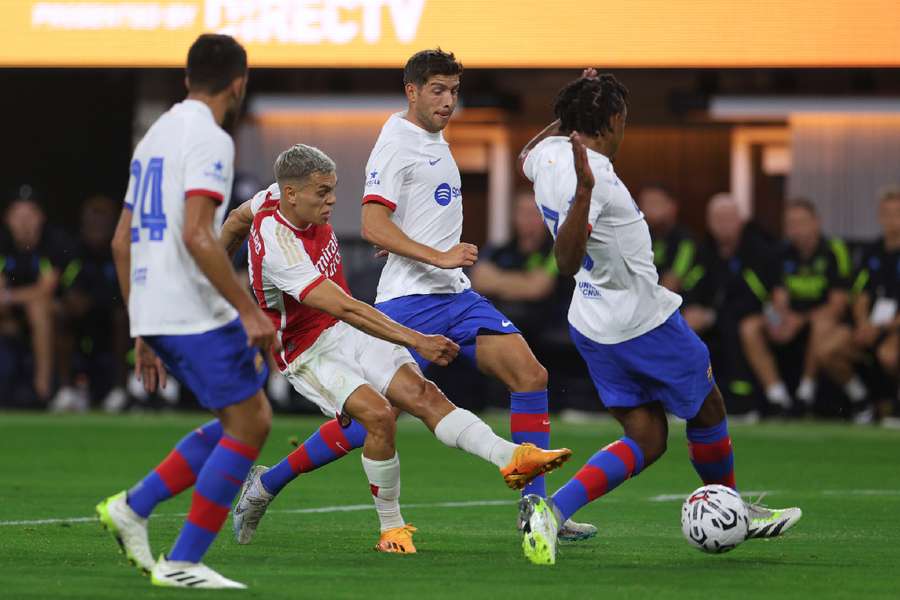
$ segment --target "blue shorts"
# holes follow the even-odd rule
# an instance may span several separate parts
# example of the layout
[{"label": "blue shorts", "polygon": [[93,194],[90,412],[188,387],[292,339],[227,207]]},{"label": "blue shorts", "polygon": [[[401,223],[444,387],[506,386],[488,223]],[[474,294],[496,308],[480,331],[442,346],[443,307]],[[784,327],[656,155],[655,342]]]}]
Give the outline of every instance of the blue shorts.
[{"label": "blue shorts", "polygon": [[169,373],[190,389],[204,408],[215,410],[236,404],[254,395],[267,382],[268,368],[262,355],[256,347],[248,347],[247,337],[239,318],[219,328],[199,334],[144,336],[143,338],[163,361]]},{"label": "blue shorts", "polygon": [[615,344],[600,344],[588,338],[570,326],[571,336],[579,352],[587,364],[589,372],[604,405],[608,408],[630,408],[653,402],[660,402],[667,412],[684,419],[691,419],[696,415],[715,384],[708,348],[688,326],[677,310],[660,326],[636,338]]},{"label": "blue shorts", "polygon": [[[460,345],[461,349],[460,354],[476,365],[476,337],[483,332],[502,334],[520,333],[519,329],[508,319],[488,300],[470,289],[456,294],[410,295],[392,299],[375,305],[382,312],[400,324],[428,335],[443,335]],[[415,352],[410,351],[423,371],[430,363]]]}]

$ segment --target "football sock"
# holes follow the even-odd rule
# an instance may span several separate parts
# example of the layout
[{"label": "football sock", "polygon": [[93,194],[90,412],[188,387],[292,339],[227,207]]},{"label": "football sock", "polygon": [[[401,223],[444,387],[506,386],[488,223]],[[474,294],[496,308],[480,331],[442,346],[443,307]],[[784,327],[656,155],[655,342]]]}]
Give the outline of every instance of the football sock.
[{"label": "football sock", "polygon": [[767,400],[772,404],[785,409],[790,408],[792,402],[788,391],[783,382],[777,382],[768,387],[765,392]]},{"label": "football sock", "polygon": [[199,473],[187,519],[167,559],[175,561],[199,562],[215,538],[229,512],[232,503],[258,454],[258,450],[224,434]]},{"label": "football sock", "polygon": [[[527,392],[514,392],[510,394],[510,418],[511,438],[514,443],[519,444],[529,442],[542,449],[549,449],[550,441],[550,423],[548,410],[548,394],[546,389],[541,391]],[[536,478],[523,489],[522,495],[535,494],[546,498],[546,489],[544,475]]]},{"label": "football sock", "polygon": [[813,378],[804,376],[801,380],[798,386],[795,394],[797,399],[801,401],[805,405],[809,406],[813,404],[816,394],[816,380]]},{"label": "football sock", "polygon": [[512,458],[516,445],[497,436],[488,425],[470,411],[456,407],[440,421],[435,428],[435,435],[441,442],[450,447],[458,448],[493,463],[499,468],[506,466]]},{"label": "football sock", "polygon": [[222,428],[219,420],[213,420],[194,430],[183,438],[162,462],[142,480],[130,489],[127,494],[127,504],[141,517],[147,518],[157,504],[185,490],[194,484],[199,472],[222,436]]},{"label": "football sock", "polygon": [[731,439],[728,432],[727,419],[723,419],[718,425],[708,428],[698,428],[688,427],[686,431],[691,461],[694,467],[704,484],[721,484],[736,490],[734,467],[734,457]]},{"label": "football sock", "polygon": [[261,481],[266,491],[274,495],[280,492],[282,488],[299,475],[319,468],[344,456],[354,449],[362,447],[367,433],[364,427],[353,419],[346,428],[342,428],[338,419],[332,419],[324,424],[295,450],[261,476]]},{"label": "football sock", "polygon": [[363,467],[370,484],[370,488],[380,522],[381,531],[402,527],[405,523],[402,517],[399,503],[400,489],[400,468],[399,455],[395,453],[393,458],[381,461],[377,460],[372,460],[364,456],[362,458]]},{"label": "football sock", "polygon": [[628,437],[623,437],[594,454],[575,476],[554,494],[552,498],[560,517],[560,526],[580,508],[590,502],[608,493],[629,478],[638,474],[643,467],[644,457],[639,445]]}]

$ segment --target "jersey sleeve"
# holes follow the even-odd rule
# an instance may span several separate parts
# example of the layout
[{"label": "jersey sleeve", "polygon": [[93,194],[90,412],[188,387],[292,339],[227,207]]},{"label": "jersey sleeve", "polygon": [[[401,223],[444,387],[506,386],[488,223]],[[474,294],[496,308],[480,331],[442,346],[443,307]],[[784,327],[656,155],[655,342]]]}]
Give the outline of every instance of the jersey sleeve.
[{"label": "jersey sleeve", "polygon": [[252,197],[250,201],[250,205],[251,213],[255,216],[259,211],[262,207],[266,200],[268,196],[268,190],[261,190]]},{"label": "jersey sleeve", "polygon": [[536,166],[540,159],[541,149],[537,146],[529,151],[523,163],[522,168],[524,174],[528,180],[534,182],[537,176],[537,171]]},{"label": "jersey sleeve", "polygon": [[392,212],[396,210],[398,204],[402,201],[404,184],[413,164],[411,160],[406,160],[400,150],[391,146],[385,146],[371,156],[366,167],[364,196],[362,200],[363,204],[374,202],[388,207]]},{"label": "jersey sleeve", "polygon": [[326,279],[324,275],[318,271],[301,243],[292,236],[281,235],[276,231],[272,236],[266,236],[266,247],[270,250],[266,253],[263,263],[263,277],[272,285],[279,290],[302,302],[308,294]]},{"label": "jersey sleeve", "polygon": [[227,134],[211,131],[209,135],[204,135],[197,139],[186,149],[184,157],[184,180],[185,198],[196,195],[211,197],[220,204],[230,196],[233,174],[234,148],[231,138]]}]

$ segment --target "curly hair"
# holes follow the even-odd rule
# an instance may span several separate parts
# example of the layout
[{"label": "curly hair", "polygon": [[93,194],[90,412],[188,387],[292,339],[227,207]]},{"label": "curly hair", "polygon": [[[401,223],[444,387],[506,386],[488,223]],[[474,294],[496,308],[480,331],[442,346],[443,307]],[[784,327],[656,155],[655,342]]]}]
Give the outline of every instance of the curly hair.
[{"label": "curly hair", "polygon": [[580,78],[569,83],[558,94],[554,104],[554,113],[560,121],[560,129],[565,132],[577,131],[592,136],[612,131],[610,121],[613,116],[620,113],[625,109],[628,89],[611,74],[604,74],[594,78]]}]

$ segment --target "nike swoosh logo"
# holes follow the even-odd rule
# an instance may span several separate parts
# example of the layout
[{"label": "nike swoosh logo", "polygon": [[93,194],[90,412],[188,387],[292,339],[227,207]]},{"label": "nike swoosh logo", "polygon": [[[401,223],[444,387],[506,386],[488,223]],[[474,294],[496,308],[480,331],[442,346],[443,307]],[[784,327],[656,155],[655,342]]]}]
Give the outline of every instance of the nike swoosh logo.
[{"label": "nike swoosh logo", "polygon": [[548,420],[544,420],[541,425],[548,426],[550,425],[550,421]]},{"label": "nike swoosh logo", "polygon": [[335,442],[335,444],[337,447],[338,448],[346,454],[347,453],[349,453],[349,449],[348,451],[340,442]]},{"label": "nike swoosh logo", "polygon": [[512,325],[511,321],[505,320],[501,322],[501,326],[505,328],[506,327],[508,327]]},{"label": "nike swoosh logo", "polygon": [[438,158],[434,160],[428,160],[429,165],[432,166],[436,165],[442,158]]}]

